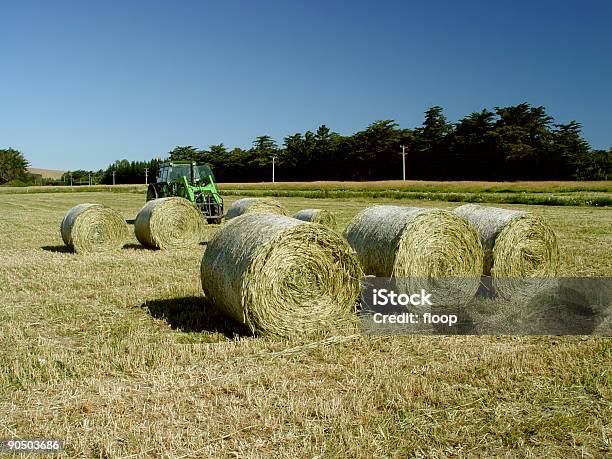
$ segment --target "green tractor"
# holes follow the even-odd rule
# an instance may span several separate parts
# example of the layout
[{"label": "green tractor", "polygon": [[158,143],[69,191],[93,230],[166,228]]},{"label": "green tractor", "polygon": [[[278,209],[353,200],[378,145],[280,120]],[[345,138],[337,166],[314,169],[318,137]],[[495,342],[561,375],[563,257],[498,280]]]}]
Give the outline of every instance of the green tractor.
[{"label": "green tractor", "polygon": [[147,201],[159,198],[179,196],[188,199],[200,210],[210,224],[219,224],[223,216],[223,200],[218,192],[212,171],[208,165],[187,161],[167,161],[161,164],[159,177],[155,183],[149,184],[146,197]]}]

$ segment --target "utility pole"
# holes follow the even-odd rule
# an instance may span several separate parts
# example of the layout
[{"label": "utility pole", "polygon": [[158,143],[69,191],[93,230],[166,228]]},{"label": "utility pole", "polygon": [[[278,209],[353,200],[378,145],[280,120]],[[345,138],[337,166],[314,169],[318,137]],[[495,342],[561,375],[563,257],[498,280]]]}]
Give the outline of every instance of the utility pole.
[{"label": "utility pole", "polygon": [[92,184],[91,175],[91,173],[88,174],[89,180],[89,186],[93,185]]},{"label": "utility pole", "polygon": [[272,156],[272,183],[276,182],[275,181],[275,162],[276,156]]},{"label": "utility pole", "polygon": [[70,175],[70,186],[73,186],[73,177],[71,172]]},{"label": "utility pole", "polygon": [[113,170],[112,174],[113,180],[113,187],[115,184],[115,176],[116,172]]},{"label": "utility pole", "polygon": [[406,149],[407,147],[403,145],[400,145],[401,149],[402,147],[402,152],[400,153],[402,156],[403,174],[403,181],[407,180],[406,179],[406,164],[405,160],[406,156]]},{"label": "utility pole", "polygon": [[144,169],[145,175],[145,184],[148,185],[148,168],[146,168]]}]

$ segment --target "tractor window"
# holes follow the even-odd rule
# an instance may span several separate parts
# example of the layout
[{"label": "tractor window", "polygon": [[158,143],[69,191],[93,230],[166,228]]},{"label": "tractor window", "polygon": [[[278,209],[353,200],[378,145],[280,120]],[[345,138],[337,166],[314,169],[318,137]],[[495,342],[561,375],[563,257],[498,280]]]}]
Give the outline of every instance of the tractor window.
[{"label": "tractor window", "polygon": [[167,182],[168,178],[168,166],[162,166],[158,180],[158,182]]},{"label": "tractor window", "polygon": [[200,180],[201,181],[203,185],[207,185],[211,182],[209,176],[212,176],[212,172],[208,166],[206,165],[198,165],[195,170],[195,176],[196,180]]},{"label": "tractor window", "polygon": [[191,175],[191,164],[174,164],[172,167],[169,178],[169,181],[179,179],[183,176],[185,176],[189,182]]}]

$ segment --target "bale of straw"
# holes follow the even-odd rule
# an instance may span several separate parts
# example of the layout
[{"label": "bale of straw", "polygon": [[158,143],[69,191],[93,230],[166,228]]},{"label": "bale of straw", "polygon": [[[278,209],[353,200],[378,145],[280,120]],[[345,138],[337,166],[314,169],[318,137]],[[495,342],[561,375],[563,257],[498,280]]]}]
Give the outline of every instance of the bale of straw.
[{"label": "bale of straw", "polygon": [[287,210],[276,200],[269,198],[243,198],[234,202],[228,211],[225,217],[228,220],[246,213],[262,212],[281,215],[287,215]]},{"label": "bale of straw", "polygon": [[128,239],[129,231],[125,219],[119,212],[103,205],[99,204],[84,203],[74,207],[66,213],[62,221],[60,229],[63,242],[73,251],[78,253],[97,252],[106,252],[120,249]]},{"label": "bale of straw", "polygon": [[335,215],[331,212],[327,210],[321,209],[304,209],[297,212],[293,217],[293,218],[304,221],[309,222],[321,224],[330,228],[336,229],[337,223]]},{"label": "bale of straw", "polygon": [[404,278],[403,284],[398,282],[404,289],[413,290],[421,287],[430,289],[434,288],[438,294],[443,293],[448,300],[466,302],[476,293],[482,271],[483,253],[478,236],[465,220],[449,211],[439,209],[390,206],[375,206],[363,210],[349,223],[345,235],[349,243],[356,251],[366,273],[382,277]]},{"label": "bale of straw", "polygon": [[208,302],[214,308],[246,325],[255,333],[285,336],[329,330],[346,320],[350,320],[360,294],[362,272],[355,254],[341,236],[326,227],[306,223],[289,217],[265,213],[247,213],[228,222],[221,228],[207,245],[201,264],[201,275],[202,287]]},{"label": "bale of straw", "polygon": [[[483,274],[492,277],[492,286],[497,294],[508,298],[519,296],[531,297],[540,290],[551,286],[549,277],[556,275],[559,267],[559,251],[556,235],[541,217],[525,212],[468,204],[455,208],[455,213],[465,218],[478,232],[485,254],[485,261],[483,267]],[[532,277],[532,282],[526,279]]]},{"label": "bale of straw", "polygon": [[202,239],[205,227],[204,219],[200,211],[188,200],[180,197],[170,197],[157,199],[147,202],[139,212],[134,223],[134,229],[136,237],[140,243],[147,247],[158,249],[172,249],[188,247],[198,245]]}]

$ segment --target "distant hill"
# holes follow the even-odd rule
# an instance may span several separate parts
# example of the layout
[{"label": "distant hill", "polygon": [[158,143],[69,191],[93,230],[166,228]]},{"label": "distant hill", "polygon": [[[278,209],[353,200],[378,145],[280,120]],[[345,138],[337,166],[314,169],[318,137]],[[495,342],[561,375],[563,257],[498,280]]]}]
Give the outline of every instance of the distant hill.
[{"label": "distant hill", "polygon": [[44,178],[56,179],[61,179],[62,175],[66,172],[64,171],[58,170],[54,170],[35,168],[30,167],[29,169],[28,167],[28,172],[41,175]]}]

